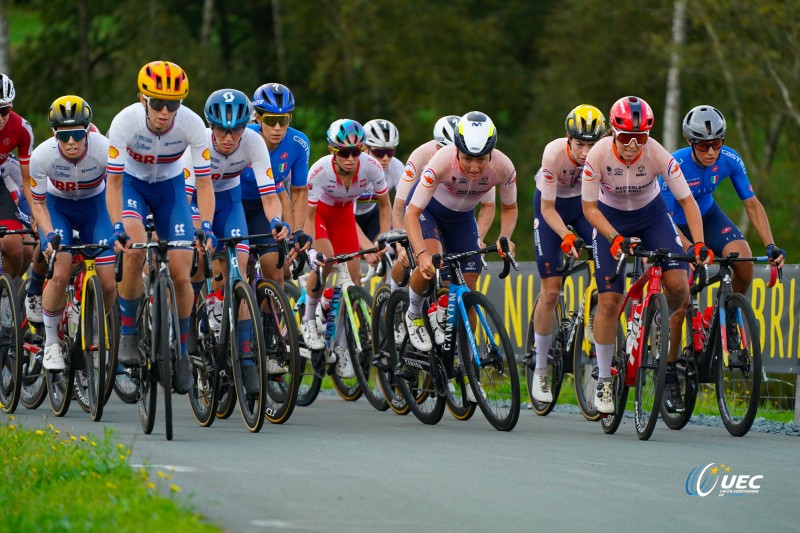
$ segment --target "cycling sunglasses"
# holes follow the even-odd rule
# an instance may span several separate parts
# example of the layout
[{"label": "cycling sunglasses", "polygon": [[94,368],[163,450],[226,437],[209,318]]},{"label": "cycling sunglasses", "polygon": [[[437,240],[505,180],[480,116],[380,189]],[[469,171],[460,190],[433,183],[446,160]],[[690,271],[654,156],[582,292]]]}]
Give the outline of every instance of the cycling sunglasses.
[{"label": "cycling sunglasses", "polygon": [[235,137],[241,135],[245,129],[244,125],[238,127],[232,128],[225,128],[214,126],[213,129],[215,135],[219,137],[223,137],[229,134]]},{"label": "cycling sunglasses", "polygon": [[707,152],[712,148],[716,151],[720,150],[724,143],[724,139],[716,139],[709,141],[693,142],[692,144],[693,148],[700,152]]},{"label": "cycling sunglasses", "polygon": [[265,113],[260,116],[262,123],[273,128],[279,124],[283,127],[287,127],[290,123],[292,118],[292,113],[279,114]]},{"label": "cycling sunglasses", "polygon": [[394,157],[396,150],[393,148],[369,148],[371,154],[375,156],[376,158],[381,159],[385,157]]},{"label": "cycling sunglasses", "polygon": [[179,108],[181,106],[182,100],[166,100],[144,96],[150,108],[156,111],[162,111],[165,106],[169,112],[176,112]]},{"label": "cycling sunglasses", "polygon": [[643,146],[648,141],[649,137],[649,132],[643,132],[639,133],[631,132],[627,132],[614,130],[615,135],[615,139],[622,143],[623,145],[628,146],[635,142],[636,146]]},{"label": "cycling sunglasses", "polygon": [[340,157],[344,159],[348,159],[351,157],[358,158],[361,153],[361,149],[358,147],[351,147],[353,148],[334,149],[335,155]]},{"label": "cycling sunglasses", "polygon": [[0,107],[0,116],[6,117],[11,111],[13,107],[9,105],[9,106]]},{"label": "cycling sunglasses", "polygon": [[55,131],[55,135],[58,141],[66,143],[72,138],[77,142],[79,142],[85,138],[88,132],[87,129],[75,129],[61,130]]}]

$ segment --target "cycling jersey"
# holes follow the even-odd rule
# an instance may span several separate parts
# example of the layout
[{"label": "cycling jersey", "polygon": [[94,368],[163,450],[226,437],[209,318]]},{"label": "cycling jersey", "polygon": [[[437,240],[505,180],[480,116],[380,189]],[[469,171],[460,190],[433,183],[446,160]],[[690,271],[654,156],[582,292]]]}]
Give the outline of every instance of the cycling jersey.
[{"label": "cycling jersey", "polygon": [[581,179],[583,166],[574,161],[571,154],[567,138],[560,138],[550,142],[545,148],[542,159],[542,165],[535,176],[536,187],[541,193],[542,199],[553,201],[557,198],[565,198],[581,196]]},{"label": "cycling jersey", "polygon": [[[385,175],[387,186],[387,192],[395,188],[400,180],[404,170],[404,166],[400,160],[393,157],[390,162],[388,167],[385,171]],[[355,208],[355,213],[357,216],[364,215],[373,211],[376,206],[376,196],[372,187],[360,195],[356,203]]]},{"label": "cycling jersey", "polygon": [[202,119],[188,107],[181,106],[175,114],[173,124],[165,133],[155,133],[147,127],[147,109],[140,103],[133,103],[116,115],[108,132],[109,144],[108,171],[109,175],[120,175],[124,173],[135,179],[150,183],[167,181],[183,175],[182,156],[187,147],[192,146],[192,165],[197,176],[206,178],[210,173],[208,141]]},{"label": "cycling jersey", "polygon": [[105,183],[109,146],[108,139],[99,133],[91,133],[86,137],[84,154],[77,160],[73,161],[62,154],[58,141],[53,136],[40,144],[34,151],[30,160],[30,180],[32,199],[38,201],[44,201],[48,194],[61,198],[75,200],[89,198],[102,193],[105,189]]},{"label": "cycling jersey", "polygon": [[[272,171],[276,187],[279,191],[286,187],[286,181],[295,187],[306,187],[309,171],[310,149],[308,137],[302,132],[293,128],[289,127],[284,138],[274,151],[268,151],[272,164]],[[258,187],[252,170],[248,168],[241,173],[242,198],[246,200],[258,200],[260,196]],[[247,127],[260,135],[260,124],[252,124]]]},{"label": "cycling jersey", "polygon": [[29,122],[12,111],[10,111],[6,124],[0,132],[0,164],[4,163],[14,149],[17,149],[20,164],[24,165],[28,165],[33,147],[34,139],[32,128]]},{"label": "cycling jersey", "polygon": [[432,198],[436,200],[446,208],[458,212],[473,211],[477,204],[482,201],[496,184],[499,189],[502,204],[509,205],[516,202],[516,171],[510,159],[498,149],[492,151],[491,160],[486,167],[485,174],[477,180],[470,179],[461,170],[455,145],[450,145],[439,150],[431,159],[424,170],[412,197],[410,203],[422,209],[426,207]]},{"label": "cycling jersey", "polygon": [[383,169],[377,159],[367,154],[362,152],[359,157],[355,172],[350,185],[347,189],[338,176],[333,155],[327,155],[318,160],[310,169],[308,180],[308,204],[313,207],[317,207],[318,202],[333,207],[351,206],[364,193],[372,188],[376,197],[387,193],[387,185]]},{"label": "cycling jersey", "polygon": [[[237,148],[230,155],[222,155],[214,148],[212,128],[206,129],[206,138],[210,151],[210,168],[213,187],[215,193],[221,192],[236,188],[240,185],[240,175],[244,169],[250,168],[258,187],[259,196],[275,194],[275,186],[273,178],[269,155],[265,144],[259,135],[251,130],[246,128]],[[192,196],[195,192],[196,178],[193,166],[193,159],[192,150],[188,149],[183,155],[182,160],[184,177],[186,178],[186,193]]]},{"label": "cycling jersey", "polygon": [[589,202],[598,202],[618,210],[631,211],[641,209],[652,202],[659,194],[660,188],[657,175],[662,174],[668,177],[666,182],[674,197],[679,200],[688,197],[691,193],[678,163],[655,139],[650,138],[634,161],[626,163],[619,158],[613,137],[605,137],[596,143],[589,152],[583,169],[582,200]]},{"label": "cycling jersey", "polygon": [[[705,215],[712,207],[714,200],[712,194],[718,185],[726,178],[730,179],[740,199],[744,200],[754,197],[754,193],[750,184],[743,161],[737,152],[724,145],[716,162],[711,166],[705,167],[695,162],[692,156],[692,146],[675,151],[673,155],[680,166],[692,194],[697,202],[701,215]],[[676,202],[673,194],[660,177],[661,185],[661,192],[676,224],[686,224],[686,219],[682,207]]]},{"label": "cycling jersey", "polygon": [[400,198],[404,200],[408,197],[409,193],[427,164],[438,150],[438,143],[434,139],[419,146],[412,152],[407,161],[403,173],[402,178],[397,185],[395,198]]},{"label": "cycling jersey", "polygon": [[6,160],[0,166],[0,176],[2,176],[2,181],[14,200],[17,201],[22,192],[22,177],[19,160],[10,153]]}]

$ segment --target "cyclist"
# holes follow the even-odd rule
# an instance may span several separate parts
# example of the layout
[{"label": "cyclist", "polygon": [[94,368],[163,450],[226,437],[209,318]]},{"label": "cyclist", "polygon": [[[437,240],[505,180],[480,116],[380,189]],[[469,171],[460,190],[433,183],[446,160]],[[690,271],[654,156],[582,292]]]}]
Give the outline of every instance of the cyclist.
[{"label": "cyclist", "polygon": [[[474,209],[484,195],[494,187],[498,187],[502,204],[500,235],[510,239],[516,224],[518,213],[516,199],[516,171],[509,157],[496,149],[497,133],[492,120],[482,112],[474,111],[461,117],[454,133],[454,144],[438,150],[427,164],[411,195],[404,219],[408,238],[417,260],[417,267],[411,276],[409,287],[409,307],[404,321],[412,343],[419,351],[431,351],[432,344],[422,316],[423,293],[435,272],[431,257],[444,249],[448,254],[476,250],[480,241]],[[482,263],[473,258],[460,261],[467,286],[474,291]],[[402,368],[397,368],[396,373],[405,375]],[[512,253],[514,244],[510,242]]]},{"label": "cyclist", "polygon": [[[256,132],[245,128],[253,111],[251,102],[243,92],[232,89],[220,89],[210,95],[205,104],[205,117],[210,127],[207,131],[207,139],[210,149],[211,179],[215,196],[215,211],[212,224],[213,234],[228,237],[237,237],[249,234],[241,199],[240,175],[244,168],[251,168],[257,183],[263,211],[271,222],[273,237],[285,238],[288,233],[284,228],[279,235],[275,230],[275,225],[281,221],[281,206],[276,194],[267,147]],[[255,393],[258,389],[258,376],[255,365],[249,356],[253,325],[251,320],[241,320],[237,328],[243,361],[250,359],[252,364],[244,363],[244,380],[248,391]],[[228,268],[221,268],[222,279],[217,292],[208,296],[209,308],[209,324],[217,332],[221,324],[223,297],[221,287],[225,286]],[[191,151],[187,150],[183,156],[184,173],[187,177],[187,193],[194,190],[196,178],[192,165]],[[245,280],[249,254],[249,245],[247,240],[237,244],[238,263],[241,276]],[[220,245],[216,252],[220,252],[224,249]],[[273,374],[281,369],[273,368]]]},{"label": "cyclist", "polygon": [[[373,119],[364,124],[365,138],[364,146],[367,153],[379,160],[384,171],[389,193],[398,185],[404,170],[404,164],[395,157],[397,147],[399,143],[399,133],[396,127],[392,122],[382,119]],[[363,247],[369,247],[371,242],[377,238],[379,230],[379,214],[376,206],[374,192],[370,190],[360,196],[355,206],[356,220],[358,225],[360,241]]]},{"label": "cyclist", "polygon": [[[139,101],[125,108],[113,119],[109,132],[108,186],[107,201],[109,214],[113,224],[112,242],[120,248],[119,236],[137,242],[144,242],[146,238],[143,222],[149,210],[153,215],[158,236],[171,241],[193,239],[192,216],[184,195],[185,187],[181,157],[187,147],[191,147],[199,207],[203,221],[202,228],[207,237],[207,246],[213,249],[216,244],[210,221],[214,212],[214,195],[209,177],[210,171],[208,141],[202,119],[189,108],[180,104],[190,91],[188,77],[181,67],[168,61],[154,61],[143,66],[138,74]],[[135,324],[136,313],[142,292],[142,270],[145,258],[143,251],[127,249],[124,254],[123,278],[118,287],[122,325],[119,346],[119,362],[128,366],[140,364]],[[174,249],[169,251],[169,270],[175,286],[181,353],[176,365],[173,386],[178,394],[185,394],[191,387],[191,370],[186,351],[186,341],[193,299],[189,277],[192,255],[189,249]]]},{"label": "cyclist", "polygon": [[[708,251],[707,263],[713,259],[713,252],[705,248],[700,212],[678,164],[660,144],[648,136],[655,120],[650,106],[641,98],[629,96],[617,100],[608,115],[613,136],[601,139],[594,145],[587,156],[583,170],[582,198],[585,217],[594,226],[593,241],[598,291],[598,308],[593,327],[599,374],[596,407],[600,413],[613,413],[611,366],[615,347],[616,323],[622,299],[624,275],[620,275],[612,284],[608,280],[615,268],[615,260],[631,243],[626,238],[639,238],[644,246],[652,250],[664,248],[676,253],[683,253],[680,241],[659,191],[657,174],[667,175],[667,184],[686,213],[689,227],[696,238],[693,250],[697,257]],[[663,264],[663,284],[670,312],[671,341],[668,360],[675,362],[688,295],[687,267],[679,261],[669,261]]]},{"label": "cyclist", "polygon": [[570,111],[565,121],[566,135],[549,143],[545,148],[541,167],[535,175],[536,191],[534,195],[534,239],[537,267],[541,280],[540,295],[534,312],[535,366],[531,395],[539,402],[552,402],[547,366],[548,353],[552,345],[554,330],[554,311],[558,299],[562,278],[559,273],[562,252],[576,256],[578,252],[575,247],[576,235],[567,228],[567,224],[575,228],[578,237],[590,243],[592,228],[584,216],[581,204],[581,180],[582,168],[590,149],[606,134],[607,128],[603,113],[594,106],[582,104]]},{"label": "cyclist", "polygon": [[[34,136],[30,123],[13,111],[13,101],[15,97],[15,87],[13,82],[6,74],[0,74],[0,164],[4,164],[11,154],[13,150],[17,150],[23,186],[28,203],[30,203],[30,172],[29,165],[31,152],[34,144]],[[2,251],[3,270],[13,277],[19,277],[24,273],[22,235],[6,235],[0,239],[0,247]],[[11,194],[4,184],[0,182],[0,226],[4,226],[9,230],[21,230],[23,226],[16,214],[17,208]]]},{"label": "cyclist", "polygon": [[[727,123],[721,112],[710,105],[701,105],[690,110],[684,118],[682,127],[684,136],[690,146],[677,150],[673,155],[680,166],[695,199],[699,205],[708,246],[717,256],[725,256],[737,251],[741,257],[748,257],[752,255],[749,245],[740,231],[714,200],[713,191],[725,178],[729,178],[744,206],[748,217],[765,245],[767,255],[776,266],[781,266],[785,260],[786,252],[775,245],[767,215],[763,206],[756,197],[746,173],[745,165],[737,152],[724,144]],[[684,241],[685,248],[691,244],[692,236],[687,225],[685,214],[662,179],[662,194]],[[732,285],[735,292],[745,293],[753,280],[753,264],[749,262],[733,263]]]},{"label": "cyclist", "polygon": [[[295,107],[295,95],[285,86],[278,83],[267,83],[255,90],[253,97],[256,123],[247,127],[260,133],[267,146],[270,158],[273,163],[272,170],[285,224],[296,233],[295,237],[302,241],[306,240],[303,232],[307,208],[307,183],[310,153],[309,138],[302,132],[289,126],[292,120]],[[253,234],[271,233],[271,224],[265,213],[252,169],[246,169],[241,173],[242,201],[249,231]],[[276,269],[279,253],[264,251],[260,259],[262,275],[282,284],[287,271],[281,272]],[[268,238],[253,240],[254,245],[272,241]]]},{"label": "cyclist", "polygon": [[[381,233],[389,230],[391,208],[383,168],[377,159],[362,151],[364,140],[364,129],[360,123],[349,119],[341,119],[333,122],[327,130],[327,138],[330,154],[323,157],[313,164],[309,172],[308,189],[307,227],[315,243],[309,254],[311,263],[315,262],[316,253],[320,252],[326,257],[338,254],[357,252],[359,247],[353,203],[371,187],[376,196],[379,209]],[[316,272],[311,272],[306,283],[306,307],[301,327],[303,337],[309,348],[316,350],[324,348],[324,340],[316,326],[315,312],[322,289],[316,292],[312,290],[317,280]],[[352,377],[354,373],[347,349],[337,337],[330,363],[336,358],[337,366],[336,370],[340,377]],[[347,263],[350,276],[355,284],[360,284],[360,261],[356,259]],[[325,265],[325,273],[330,271],[331,265]],[[340,328],[340,333],[344,334],[344,328]]]},{"label": "cyclist", "polygon": [[[31,157],[31,210],[37,222],[42,249],[48,258],[53,252],[52,239],[58,233],[64,246],[72,244],[73,229],[78,230],[82,243],[107,244],[112,227],[105,205],[105,182],[108,157],[108,139],[96,132],[89,136],[88,130],[92,115],[91,107],[81,98],[74,95],[66,95],[55,100],[49,109],[48,120],[55,137],[46,140],[35,149]],[[71,253],[58,253],[51,281],[44,287],[43,302],[43,316],[45,331],[45,347],[43,364],[46,370],[63,370],[65,366],[58,330],[65,301],[64,296],[72,265]],[[113,266],[114,251],[110,249],[96,257],[96,271],[101,283],[106,309],[110,310],[116,296]]]}]

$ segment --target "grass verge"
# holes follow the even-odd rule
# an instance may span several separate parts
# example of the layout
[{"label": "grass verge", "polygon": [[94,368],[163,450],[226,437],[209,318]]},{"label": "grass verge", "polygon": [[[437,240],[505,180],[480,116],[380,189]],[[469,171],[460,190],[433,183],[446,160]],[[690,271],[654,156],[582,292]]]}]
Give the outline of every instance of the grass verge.
[{"label": "grass verge", "polygon": [[220,529],[203,522],[202,517],[186,508],[186,504],[162,495],[162,491],[180,492],[180,487],[170,483],[169,475],[158,471],[157,479],[151,480],[146,469],[133,470],[128,464],[129,450],[123,444],[114,444],[111,429],[102,437],[65,435],[51,425],[48,429],[30,430],[18,426],[11,415],[0,420],[0,477],[6,481],[0,485],[0,498],[4,511],[0,517],[0,531],[127,531],[216,532]]}]

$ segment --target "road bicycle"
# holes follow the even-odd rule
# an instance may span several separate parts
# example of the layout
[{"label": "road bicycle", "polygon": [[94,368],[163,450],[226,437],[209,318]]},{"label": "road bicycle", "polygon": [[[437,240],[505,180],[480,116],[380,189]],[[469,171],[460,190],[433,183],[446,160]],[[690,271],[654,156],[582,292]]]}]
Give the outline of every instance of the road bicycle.
[{"label": "road bicycle", "polygon": [[[429,296],[441,286],[440,264],[446,264],[449,270],[450,280],[443,343],[436,343],[429,353],[420,352],[413,347],[406,331],[401,343],[397,344],[393,335],[387,335],[392,368],[402,367],[402,373],[396,376],[396,382],[409,408],[420,421],[427,424],[435,424],[441,419],[449,394],[460,401],[460,407],[468,406],[472,397],[492,426],[499,430],[510,431],[515,427],[520,411],[520,388],[514,352],[500,315],[486,296],[467,287],[458,261],[481,254],[498,252],[496,245],[469,252],[433,256],[436,272]],[[387,326],[403,319],[408,307],[408,292],[403,290],[392,293],[387,304],[386,319]],[[508,241],[503,237],[500,248],[504,251],[504,266],[499,278],[506,278],[512,266],[516,269],[516,262],[508,251]],[[436,338],[426,310],[423,306],[424,323],[432,340]]]},{"label": "road bicycle", "polygon": [[[719,266],[719,271],[709,279],[706,267],[697,271],[691,281],[691,300],[687,310],[682,346],[676,365],[680,392],[685,407],[683,413],[670,413],[662,406],[661,414],[666,425],[672,429],[681,429],[689,422],[701,383],[715,383],[717,402],[723,423],[732,436],[743,436],[749,431],[757,412],[762,374],[762,357],[757,323],[751,306],[747,298],[731,289],[732,265],[738,262],[767,262],[769,257],[739,257],[737,252],[714,260]],[[705,287],[720,282],[712,305],[701,310],[698,296]],[[772,287],[781,276],[781,270],[772,266],[770,280],[766,287]]]},{"label": "road bicycle", "polygon": [[648,440],[653,433],[662,401],[667,363],[670,332],[669,321],[670,313],[661,283],[662,273],[662,264],[668,261],[683,261],[692,263],[696,260],[694,255],[672,253],[666,249],[647,251],[638,246],[638,239],[626,239],[621,256],[618,260],[614,274],[608,279],[611,283],[618,277],[628,256],[648,259],[649,266],[627,291],[619,312],[618,320],[630,301],[630,311],[627,315],[627,327],[624,345],[618,341],[612,365],[614,412],[600,419],[605,434],[613,434],[618,428],[623,416],[630,386],[635,388],[634,419],[637,437],[642,440]]}]

